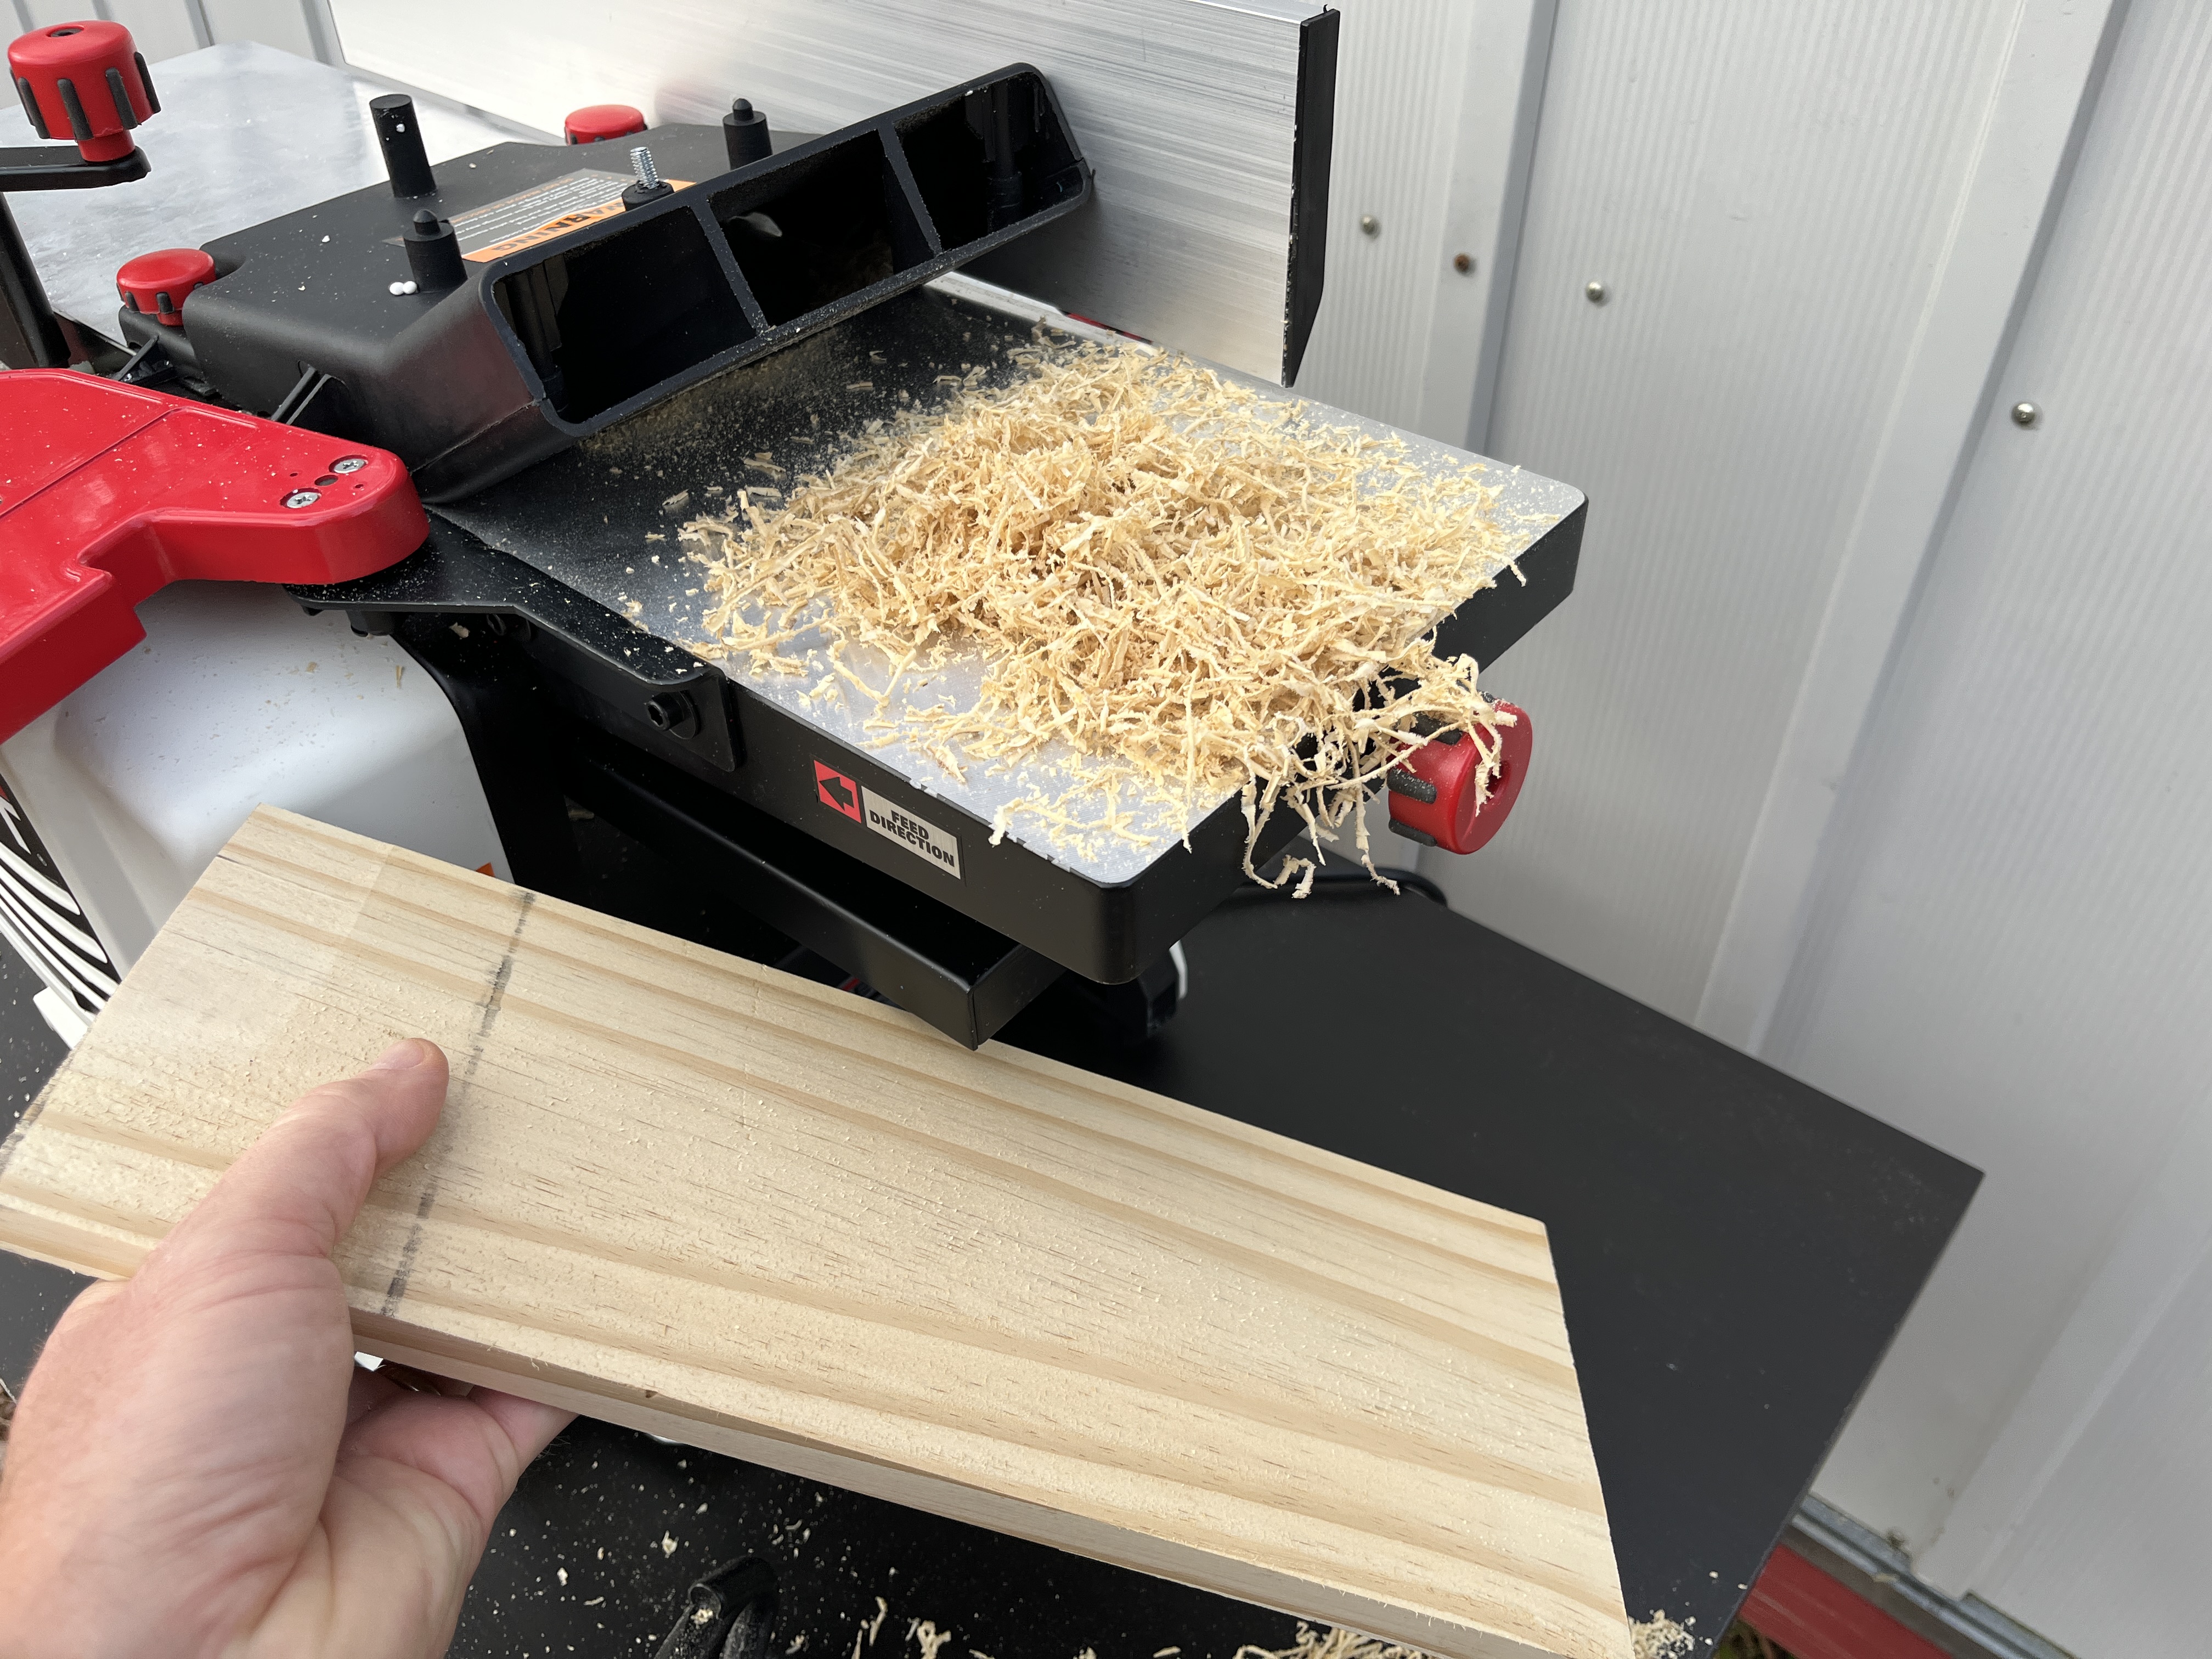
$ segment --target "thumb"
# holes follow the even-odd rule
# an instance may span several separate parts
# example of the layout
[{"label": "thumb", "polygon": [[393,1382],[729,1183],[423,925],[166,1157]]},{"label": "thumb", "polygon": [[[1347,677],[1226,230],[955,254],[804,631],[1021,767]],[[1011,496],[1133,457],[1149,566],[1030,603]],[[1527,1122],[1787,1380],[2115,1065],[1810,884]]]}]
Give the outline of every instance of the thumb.
[{"label": "thumb", "polygon": [[234,1255],[326,1256],[352,1224],[374,1180],[416,1151],[428,1137],[443,1108],[449,1073],[446,1057],[434,1043],[415,1037],[395,1044],[360,1075],[312,1089],[277,1119],[231,1166],[210,1193],[171,1232],[146,1263],[147,1273],[201,1272]]}]

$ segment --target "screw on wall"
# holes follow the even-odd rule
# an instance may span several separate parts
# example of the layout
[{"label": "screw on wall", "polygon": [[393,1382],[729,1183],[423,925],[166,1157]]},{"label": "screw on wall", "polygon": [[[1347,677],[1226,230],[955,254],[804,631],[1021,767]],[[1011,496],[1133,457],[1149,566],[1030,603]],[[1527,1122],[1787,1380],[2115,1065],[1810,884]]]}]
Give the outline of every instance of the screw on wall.
[{"label": "screw on wall", "polygon": [[1372,214],[1362,215],[1358,222],[1360,231],[1370,239],[1378,236],[1382,228],[1380,219]]},{"label": "screw on wall", "polygon": [[1610,292],[1607,283],[1601,280],[1593,279],[1587,283],[1583,291],[1586,298],[1590,304],[1603,306],[1610,297]]},{"label": "screw on wall", "polygon": [[1471,254],[1462,252],[1453,257],[1452,264],[1455,270],[1463,276],[1473,275],[1476,268],[1476,261]]},{"label": "screw on wall", "polygon": [[2022,428],[2032,428],[2038,424],[2041,412],[2039,405],[2032,402],[2021,401],[2013,405],[2010,414],[2014,423]]}]

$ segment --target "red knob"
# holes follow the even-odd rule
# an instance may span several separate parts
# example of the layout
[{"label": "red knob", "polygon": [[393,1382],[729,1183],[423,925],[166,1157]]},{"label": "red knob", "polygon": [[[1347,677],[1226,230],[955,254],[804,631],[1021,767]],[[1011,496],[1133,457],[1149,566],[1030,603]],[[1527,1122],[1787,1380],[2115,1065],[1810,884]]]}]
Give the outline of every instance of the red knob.
[{"label": "red knob", "polygon": [[641,112],[632,106],[617,104],[605,104],[582,107],[569,113],[564,119],[564,138],[570,146],[616,139],[647,131],[647,124]]},{"label": "red knob", "polygon": [[49,26],[18,38],[7,51],[11,76],[33,128],[41,138],[72,137],[87,161],[106,161],[128,155],[136,146],[130,132],[161,108],[143,56],[137,52],[128,29],[112,21],[90,20]]},{"label": "red knob", "polygon": [[[1528,715],[1514,705],[1499,701],[1497,709],[1513,717],[1513,725],[1501,725],[1494,738],[1484,732],[1442,734],[1413,753],[1388,778],[1392,827],[1452,853],[1475,852],[1495,835],[1513,807],[1524,780],[1531,752],[1532,733]],[[1485,798],[1480,786],[1485,763],[1494,753],[1498,763]]]},{"label": "red knob", "polygon": [[181,307],[187,295],[196,288],[214,281],[217,273],[214,258],[200,249],[175,248],[142,254],[125,263],[117,272],[117,289],[125,306],[138,313],[154,314],[165,325],[181,326]]}]

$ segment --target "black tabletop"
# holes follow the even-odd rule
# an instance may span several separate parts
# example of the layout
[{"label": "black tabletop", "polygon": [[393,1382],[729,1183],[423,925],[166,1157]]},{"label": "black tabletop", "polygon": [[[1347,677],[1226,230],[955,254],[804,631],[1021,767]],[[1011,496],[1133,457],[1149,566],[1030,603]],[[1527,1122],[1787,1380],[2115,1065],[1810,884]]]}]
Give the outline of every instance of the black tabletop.
[{"label": "black tabletop", "polygon": [[[1723,1632],[1963,1212],[1979,1176],[1969,1167],[1431,902],[1346,890],[1306,901],[1252,897],[1227,905],[1188,939],[1189,1001],[1164,1036],[1137,1050],[1105,1048],[1043,1006],[1006,1034],[1024,1045],[1542,1220],[1548,1227],[1629,1611],[1639,1619],[1662,1610],[1709,1642]],[[1148,1659],[1172,1647],[1190,1659],[1231,1659],[1239,1644],[1286,1645],[1295,1621],[1220,1598],[599,1424],[578,1424],[532,1469],[496,1529],[453,1651],[467,1656],[652,1653],[691,1579],[718,1562],[755,1553],[778,1565],[783,1603],[775,1651],[943,1659]],[[70,1289],[69,1277],[0,1253],[0,1374],[17,1383]],[[0,951],[7,1106],[15,1112],[60,1054],[27,1004],[32,981]]]}]

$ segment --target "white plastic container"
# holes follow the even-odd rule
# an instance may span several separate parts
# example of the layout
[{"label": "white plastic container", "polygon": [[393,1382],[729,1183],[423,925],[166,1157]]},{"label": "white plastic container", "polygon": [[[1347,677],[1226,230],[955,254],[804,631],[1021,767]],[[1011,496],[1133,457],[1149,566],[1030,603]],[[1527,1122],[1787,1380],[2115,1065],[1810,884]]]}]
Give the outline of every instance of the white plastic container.
[{"label": "white plastic container", "polygon": [[279,805],[453,863],[507,877],[508,868],[460,726],[441,690],[393,640],[356,637],[339,612],[309,617],[276,586],[198,582],[171,585],[139,607],[146,641],[0,747],[0,770],[19,812],[0,798],[0,933],[47,984],[38,1004],[64,1041],[73,1041],[221,847],[259,803]]}]

